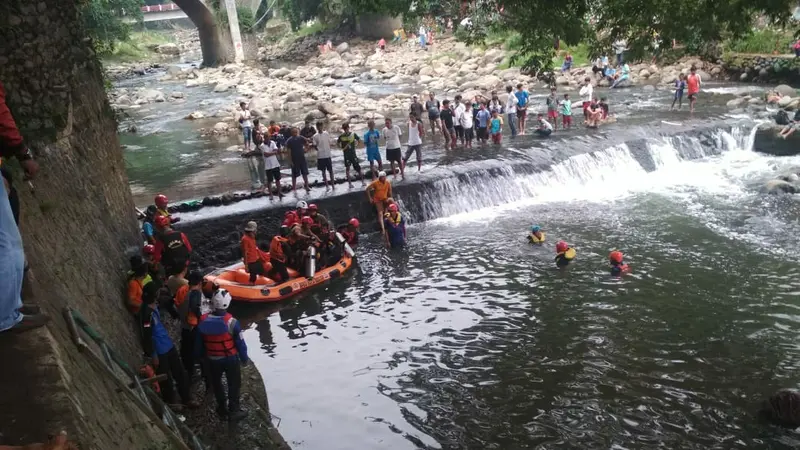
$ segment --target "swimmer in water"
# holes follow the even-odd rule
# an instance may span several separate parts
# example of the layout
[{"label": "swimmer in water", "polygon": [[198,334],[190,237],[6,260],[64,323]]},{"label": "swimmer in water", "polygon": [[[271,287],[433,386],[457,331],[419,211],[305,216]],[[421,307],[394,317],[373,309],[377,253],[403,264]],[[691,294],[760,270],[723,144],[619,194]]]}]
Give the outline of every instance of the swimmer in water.
[{"label": "swimmer in water", "polygon": [[627,264],[623,262],[623,253],[619,251],[612,251],[609,255],[609,261],[611,265],[610,272],[612,276],[621,276],[630,272],[630,268]]},{"label": "swimmer in water", "polygon": [[530,230],[530,232],[527,238],[528,238],[529,243],[534,244],[543,244],[545,240],[545,233],[541,229],[541,227],[537,225],[533,225]]},{"label": "swimmer in water", "polygon": [[566,267],[575,259],[576,255],[575,249],[570,247],[565,241],[559,241],[556,245],[556,252],[555,263],[558,268],[562,268]]}]

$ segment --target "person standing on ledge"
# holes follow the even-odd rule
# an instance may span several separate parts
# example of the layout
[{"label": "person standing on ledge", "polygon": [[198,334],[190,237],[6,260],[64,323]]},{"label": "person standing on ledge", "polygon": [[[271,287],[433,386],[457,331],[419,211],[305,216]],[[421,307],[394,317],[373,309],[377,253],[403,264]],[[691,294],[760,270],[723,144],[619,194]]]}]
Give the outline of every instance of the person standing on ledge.
[{"label": "person standing on ledge", "polygon": [[385,118],[385,127],[382,131],[383,138],[385,139],[386,145],[386,158],[390,165],[394,180],[397,176],[395,170],[395,162],[399,166],[402,179],[405,180],[404,171],[404,166],[402,162],[402,154],[400,138],[402,131],[399,126],[394,126],[391,118]]},{"label": "person standing on ledge", "polygon": [[252,116],[245,102],[240,102],[240,107],[241,109],[238,113],[238,119],[239,123],[242,128],[243,137],[244,141],[244,145],[245,153],[249,153],[251,148],[252,134],[253,124],[252,120]]},{"label": "person standing on ledge", "polygon": [[512,138],[517,137],[517,110],[519,101],[514,92],[512,86],[508,85],[506,89],[508,97],[506,102],[505,109],[507,116]]},{"label": "person standing on ledge", "polygon": [[421,153],[422,139],[425,133],[424,127],[422,123],[414,113],[409,114],[409,133],[406,153],[402,161],[402,166],[404,169],[410,157],[414,152],[416,155],[418,166],[418,171],[421,171],[421,166],[422,160]]},{"label": "person standing on ledge", "polygon": [[694,113],[695,106],[702,82],[700,75],[696,73],[697,70],[695,66],[691,66],[690,73],[687,78],[687,89],[688,97],[690,105],[690,113]]},{"label": "person standing on ledge", "polygon": [[[318,151],[317,160],[317,168],[322,172],[323,180],[323,184],[326,185],[326,190],[335,189],[335,180],[332,167],[331,138],[329,133],[325,130],[325,126],[324,122],[317,122],[318,133],[312,137],[312,145]],[[330,184],[328,187],[328,174],[330,174]]]},{"label": "person standing on ledge", "polygon": [[361,169],[356,151],[357,144],[360,140],[360,138],[357,134],[350,131],[350,127],[348,123],[344,123],[342,126],[342,132],[337,141],[340,147],[343,151],[344,161],[346,172],[346,176],[350,189],[353,185],[350,175],[350,171],[351,165],[362,181],[362,186],[366,185]]},{"label": "person standing on ledge", "polygon": [[[380,132],[375,129],[375,124],[374,120],[368,120],[368,129],[364,134],[363,139],[366,149],[366,153],[373,179],[376,178],[377,173],[383,171],[383,165],[380,153],[379,142],[380,136]],[[376,161],[378,166],[378,171],[375,170],[375,165]]]},{"label": "person standing on ledge", "polygon": [[291,129],[291,136],[285,145],[289,149],[292,166],[292,190],[296,192],[297,177],[302,176],[307,193],[311,191],[308,180],[308,168],[307,161],[305,156],[308,140],[300,135],[296,127]]}]

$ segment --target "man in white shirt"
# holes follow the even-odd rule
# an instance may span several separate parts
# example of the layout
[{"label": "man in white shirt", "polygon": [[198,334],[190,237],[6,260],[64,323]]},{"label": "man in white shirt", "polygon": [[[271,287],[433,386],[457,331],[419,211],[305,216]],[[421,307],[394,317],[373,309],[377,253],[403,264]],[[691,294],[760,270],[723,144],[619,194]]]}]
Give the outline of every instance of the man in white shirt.
[{"label": "man in white shirt", "polygon": [[279,150],[275,142],[269,138],[265,138],[264,142],[261,144],[260,149],[263,153],[264,163],[266,174],[266,184],[265,189],[269,194],[270,200],[273,200],[272,182],[274,181],[278,195],[281,199],[283,196],[280,184],[281,173],[280,170],[280,163],[277,157]]},{"label": "man in white shirt", "polygon": [[416,157],[418,164],[418,170],[421,171],[421,165],[422,161],[421,154],[422,138],[425,133],[424,127],[421,120],[419,120],[412,112],[409,116],[409,120],[408,124],[409,128],[408,147],[405,155],[403,159],[403,166],[405,166],[408,160],[413,153],[416,153]]},{"label": "man in white shirt", "polygon": [[588,119],[589,108],[591,104],[593,97],[593,86],[590,77],[586,77],[584,81],[584,86],[580,88],[579,94],[581,98],[584,117],[585,121]]},{"label": "man in white shirt", "polygon": [[240,107],[241,109],[238,113],[238,120],[243,131],[244,143],[245,152],[249,152],[251,147],[252,137],[252,129],[253,125],[252,120],[252,116],[245,102],[240,102]]},{"label": "man in white shirt", "polygon": [[627,49],[627,42],[623,39],[619,39],[613,43],[613,47],[615,51],[616,57],[616,63],[617,67],[620,67],[624,61],[624,53]]},{"label": "man in white shirt", "polygon": [[505,109],[507,116],[512,138],[516,137],[517,133],[517,109],[519,101],[513,91],[513,87],[509,85],[505,88],[508,95],[508,98],[506,102]]},{"label": "man in white shirt", "polygon": [[[335,180],[332,168],[331,139],[330,135],[325,128],[325,122],[317,122],[316,127],[317,133],[311,137],[313,147],[317,150],[317,168],[322,172],[323,182],[326,186],[326,190],[335,189]],[[327,174],[330,174],[330,186],[328,186]]]},{"label": "man in white shirt", "polygon": [[464,129],[461,125],[461,116],[465,113],[466,109],[463,104],[461,95],[456,95],[454,101],[456,106],[454,112],[455,131],[458,139],[460,139],[462,147],[464,144]]},{"label": "man in white shirt", "polygon": [[386,145],[386,158],[391,166],[391,173],[393,174],[393,178],[396,179],[395,166],[395,162],[399,166],[402,179],[405,180],[404,171],[404,165],[402,162],[402,154],[400,137],[402,136],[402,129],[398,126],[394,126],[391,118],[385,118],[385,127],[381,133]]},{"label": "man in white shirt", "polygon": [[472,148],[472,142],[474,138],[474,131],[473,126],[474,122],[471,109],[471,104],[469,100],[465,100],[463,104],[464,109],[460,117],[459,122],[464,131],[463,140],[465,148]]},{"label": "man in white shirt", "polygon": [[538,118],[538,126],[535,132],[538,136],[543,137],[549,137],[552,133],[553,127],[548,121],[544,119],[543,115],[540,113],[537,118]]}]

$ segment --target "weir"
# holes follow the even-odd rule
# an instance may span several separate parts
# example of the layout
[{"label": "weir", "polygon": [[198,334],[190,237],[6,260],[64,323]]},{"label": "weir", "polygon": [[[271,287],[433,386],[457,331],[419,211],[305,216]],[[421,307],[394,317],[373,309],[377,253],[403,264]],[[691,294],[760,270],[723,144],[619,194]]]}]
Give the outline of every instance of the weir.
[{"label": "weir", "polygon": [[[530,198],[565,198],[565,193],[597,188],[612,189],[624,185],[627,179],[663,168],[673,163],[712,156],[736,149],[753,149],[757,128],[752,124],[722,123],[709,124],[686,131],[618,142],[597,139],[539,150],[518,159],[475,161],[444,167],[428,168],[421,176],[411,173],[409,180],[393,186],[393,196],[410,222],[421,222]],[[254,220],[259,223],[259,243],[266,248],[269,238],[277,232],[285,212],[295,206],[296,198],[288,194],[280,204],[263,198],[245,200],[222,207],[205,207],[198,211],[181,214],[183,221],[175,227],[188,235],[194,247],[194,262],[206,270],[227,265],[240,259],[239,242],[242,228],[247,221]],[[362,188],[358,187],[348,191],[341,185],[336,192],[316,199],[300,197],[319,206],[321,212],[334,224],[346,223],[349,218],[358,217],[362,224],[362,233],[377,230],[377,217]]]}]

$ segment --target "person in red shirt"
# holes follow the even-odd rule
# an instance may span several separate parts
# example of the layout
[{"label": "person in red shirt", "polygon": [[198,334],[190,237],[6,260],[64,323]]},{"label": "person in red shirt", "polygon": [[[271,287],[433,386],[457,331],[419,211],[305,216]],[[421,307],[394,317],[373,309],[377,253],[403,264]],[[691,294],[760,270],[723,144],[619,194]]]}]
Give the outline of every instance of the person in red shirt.
[{"label": "person in red shirt", "polygon": [[[0,183],[0,244],[0,273],[4,274],[4,278],[0,284],[0,332],[8,331],[21,332],[40,327],[46,324],[49,320],[47,316],[40,314],[34,314],[35,308],[23,306],[21,295],[25,263],[25,256],[22,241],[9,200],[9,195],[5,183]],[[6,103],[6,94],[3,86],[0,82],[0,158],[17,158],[27,178],[32,178],[38,172],[38,164],[34,160],[17,127],[14,119]]]},{"label": "person in red shirt", "polygon": [[184,233],[173,230],[170,226],[170,218],[163,216],[157,216],[155,221],[158,237],[155,247],[155,251],[154,260],[161,263],[167,276],[178,274],[184,270],[188,265],[192,250],[191,245],[187,237]]},{"label": "person in red shirt", "polygon": [[697,70],[695,66],[691,66],[690,73],[687,78],[687,89],[688,97],[690,104],[690,113],[693,113],[702,82],[700,75],[696,73]]},{"label": "person in red shirt", "polygon": [[257,222],[251,221],[246,224],[244,230],[244,234],[241,240],[241,248],[245,267],[250,276],[249,282],[254,285],[259,275],[264,275],[264,263],[267,259],[263,251],[259,250],[256,240]]}]

